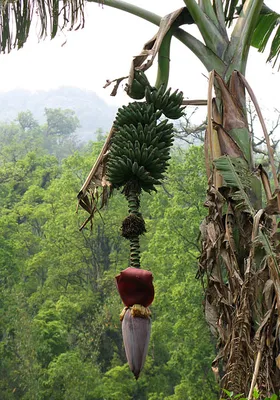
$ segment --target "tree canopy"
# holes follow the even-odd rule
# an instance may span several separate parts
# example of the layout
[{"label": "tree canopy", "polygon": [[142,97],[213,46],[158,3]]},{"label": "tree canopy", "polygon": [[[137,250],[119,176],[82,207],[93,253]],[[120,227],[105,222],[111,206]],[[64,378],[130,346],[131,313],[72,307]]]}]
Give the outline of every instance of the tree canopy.
[{"label": "tree canopy", "polygon": [[[127,245],[119,235],[119,224],[125,213],[124,201],[118,193],[113,197],[109,209],[96,219],[92,231],[86,228],[80,233],[78,229],[85,217],[84,212],[75,213],[76,193],[103,143],[89,143],[77,152],[62,142],[55,144],[59,148],[64,148],[64,159],[58,159],[45,142],[46,134],[45,126],[34,123],[31,113],[21,113],[13,123],[0,125],[0,170],[1,174],[0,197],[1,210],[0,215],[0,280],[1,290],[0,313],[0,396],[2,400],[23,399],[91,400],[108,399],[189,399],[217,399],[217,388],[210,367],[215,347],[203,318],[202,305],[202,289],[195,277],[198,252],[197,233],[201,219],[205,214],[203,195],[206,185],[201,147],[174,151],[169,173],[163,188],[155,195],[143,195],[143,211],[147,220],[148,230],[143,242],[142,265],[152,265],[156,278],[157,296],[153,306],[153,326],[151,344],[144,372],[137,384],[132,378],[124,356],[118,313],[122,305],[114,286],[113,277],[121,266],[126,267],[128,262]],[[183,173],[187,167],[189,174]]]}]

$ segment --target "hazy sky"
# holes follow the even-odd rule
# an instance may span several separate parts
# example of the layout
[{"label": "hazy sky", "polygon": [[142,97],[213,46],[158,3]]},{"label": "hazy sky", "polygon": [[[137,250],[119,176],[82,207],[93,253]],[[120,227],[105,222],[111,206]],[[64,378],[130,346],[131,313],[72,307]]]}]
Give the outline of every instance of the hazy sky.
[{"label": "hazy sky", "polygon": [[[139,18],[109,7],[102,7],[95,3],[88,3],[86,7],[86,25],[84,29],[79,31],[62,33],[55,39],[51,41],[47,39],[39,44],[35,34],[20,51],[13,50],[9,55],[0,55],[1,92],[17,88],[23,88],[32,90],[47,89],[68,85],[92,90],[108,102],[119,105],[127,101],[127,96],[121,93],[115,98],[110,97],[110,87],[106,90],[102,88],[106,80],[122,76],[128,73],[132,57],[140,51],[144,43],[156,33],[157,27]],[[206,98],[207,90],[207,79],[202,75],[207,73],[203,66],[189,50],[174,38],[171,53],[171,67],[170,86],[182,89],[187,98]],[[272,109],[274,107],[280,108],[279,94],[280,90],[280,72],[265,64],[265,56],[252,49],[247,71],[247,77],[256,94],[264,108]],[[184,5],[183,0],[131,0],[130,2],[154,12],[162,16]],[[265,4],[280,12],[280,0],[267,0]],[[156,72],[156,67],[147,74],[152,78]],[[61,48],[66,39],[66,44]]]}]

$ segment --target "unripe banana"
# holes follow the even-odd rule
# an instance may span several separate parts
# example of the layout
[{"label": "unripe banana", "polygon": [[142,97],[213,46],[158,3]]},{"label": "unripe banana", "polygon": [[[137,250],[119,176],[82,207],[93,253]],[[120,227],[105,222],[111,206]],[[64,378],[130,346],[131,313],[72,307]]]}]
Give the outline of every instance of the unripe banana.
[{"label": "unripe banana", "polygon": [[159,184],[168,165],[170,147],[173,142],[173,124],[169,123],[167,119],[157,122],[163,113],[168,118],[177,118],[181,117],[184,109],[181,105],[183,98],[183,94],[177,90],[172,93],[170,88],[165,92],[166,86],[165,82],[161,82],[157,89],[150,86],[145,74],[135,70],[135,75],[136,89],[139,89],[139,85],[145,86],[144,90],[146,101],[142,102],[134,102],[119,109],[114,123],[116,130],[111,141],[111,147],[107,167],[108,176],[114,186],[119,187],[126,184],[130,180],[136,180],[143,190],[149,191],[155,190],[154,185]]},{"label": "unripe banana", "polygon": [[138,168],[138,164],[135,160],[132,166],[132,171],[134,175],[137,175],[138,170],[139,166]]}]

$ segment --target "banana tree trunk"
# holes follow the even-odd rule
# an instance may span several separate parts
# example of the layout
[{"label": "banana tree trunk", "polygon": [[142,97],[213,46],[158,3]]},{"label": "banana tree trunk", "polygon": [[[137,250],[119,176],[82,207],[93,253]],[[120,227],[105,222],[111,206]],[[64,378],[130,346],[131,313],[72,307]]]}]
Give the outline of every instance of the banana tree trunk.
[{"label": "banana tree trunk", "polygon": [[[211,367],[221,383],[221,387],[238,394],[244,393],[251,400],[254,387],[259,389],[261,399],[280,391],[280,340],[279,331],[280,313],[279,242],[275,214],[279,213],[278,198],[272,195],[267,175],[261,166],[255,168],[252,153],[252,145],[246,117],[245,96],[245,81],[240,73],[234,71],[227,83],[217,73],[211,72],[209,96],[212,90],[211,84],[215,88],[216,96],[208,106],[208,127],[205,140],[206,161],[209,184],[205,205],[210,212],[201,226],[202,250],[199,266],[199,274],[202,278],[206,287],[205,306],[205,314],[212,332],[216,335],[218,344],[218,353]],[[262,204],[262,185],[266,196],[266,208]]]}]

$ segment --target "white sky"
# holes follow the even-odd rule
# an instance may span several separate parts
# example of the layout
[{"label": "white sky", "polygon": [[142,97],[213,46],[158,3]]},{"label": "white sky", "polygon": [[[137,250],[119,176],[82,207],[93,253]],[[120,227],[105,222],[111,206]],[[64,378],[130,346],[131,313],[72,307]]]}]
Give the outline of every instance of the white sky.
[{"label": "white sky", "polygon": [[[111,104],[120,105],[128,101],[128,97],[120,92],[116,98],[110,97],[110,86],[106,90],[102,88],[106,80],[123,76],[128,73],[132,57],[140,52],[144,43],[152,37],[157,30],[156,26],[139,18],[109,7],[102,7],[95,3],[88,3],[86,7],[86,25],[84,29],[76,32],[65,32],[51,42],[49,38],[39,44],[35,35],[28,41],[24,48],[18,51],[14,50],[9,54],[0,56],[0,74],[1,78],[0,91],[6,91],[17,88],[22,88],[34,91],[42,89],[46,90],[63,86],[73,86],[94,91],[106,101]],[[206,98],[207,92],[207,79],[202,75],[207,73],[203,66],[189,50],[177,40],[173,38],[171,53],[171,73],[169,85],[183,90],[185,97],[193,99]],[[252,49],[247,70],[247,78],[259,100],[260,104],[266,109],[280,108],[280,72],[265,63],[266,57]],[[182,0],[130,0],[130,2],[154,12],[162,16],[185,5]],[[280,12],[280,0],[266,0],[267,5]],[[151,79],[156,73],[156,64],[152,71],[147,74]],[[66,39],[66,44],[61,48]]]}]

